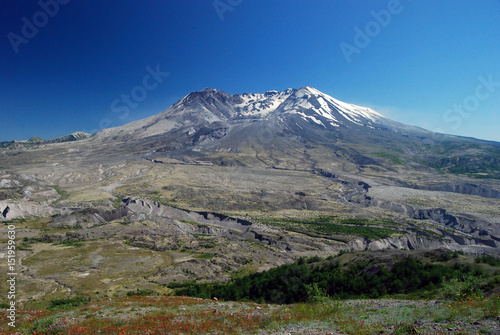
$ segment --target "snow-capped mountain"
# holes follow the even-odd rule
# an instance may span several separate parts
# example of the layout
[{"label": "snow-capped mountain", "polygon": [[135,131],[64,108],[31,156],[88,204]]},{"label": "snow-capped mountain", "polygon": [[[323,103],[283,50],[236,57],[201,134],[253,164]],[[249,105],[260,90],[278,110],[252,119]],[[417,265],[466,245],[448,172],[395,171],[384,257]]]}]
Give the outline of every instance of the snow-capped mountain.
[{"label": "snow-capped mountain", "polygon": [[124,136],[136,139],[161,135],[169,132],[183,130],[193,135],[204,127],[217,124],[229,128],[238,124],[242,125],[257,121],[266,121],[267,127],[273,123],[282,124],[288,119],[293,120],[292,124],[301,127],[303,122],[326,129],[331,129],[343,127],[361,126],[373,129],[396,124],[370,108],[358,106],[340,101],[311,87],[306,86],[299,89],[288,89],[284,91],[270,91],[262,93],[247,93],[231,95],[225,92],[208,88],[200,92],[194,92],[187,95],[162,113],[115,128],[103,130],[97,135],[104,138],[120,136]]},{"label": "snow-capped mountain", "polygon": [[306,121],[313,122],[326,128],[329,126],[338,127],[342,125],[347,125],[351,122],[360,125],[372,127],[377,123],[384,123],[385,117],[371,109],[366,107],[362,107],[340,101],[311,87],[305,87],[293,91],[276,110],[283,114],[297,114]]}]

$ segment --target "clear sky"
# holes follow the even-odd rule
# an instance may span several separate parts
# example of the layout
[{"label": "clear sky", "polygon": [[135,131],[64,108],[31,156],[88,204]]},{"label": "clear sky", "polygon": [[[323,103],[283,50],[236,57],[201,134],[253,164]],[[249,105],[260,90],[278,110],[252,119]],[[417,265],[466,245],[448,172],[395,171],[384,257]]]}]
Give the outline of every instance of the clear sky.
[{"label": "clear sky", "polygon": [[494,0],[375,0],[365,1],[341,0],[96,0],[3,0],[0,15],[0,141],[27,139],[35,135],[47,139],[79,131],[94,132],[104,127],[116,126],[161,112],[190,92],[210,87],[233,93],[255,92],[312,86],[342,101],[368,106],[397,121],[447,133],[500,141],[500,0]]}]

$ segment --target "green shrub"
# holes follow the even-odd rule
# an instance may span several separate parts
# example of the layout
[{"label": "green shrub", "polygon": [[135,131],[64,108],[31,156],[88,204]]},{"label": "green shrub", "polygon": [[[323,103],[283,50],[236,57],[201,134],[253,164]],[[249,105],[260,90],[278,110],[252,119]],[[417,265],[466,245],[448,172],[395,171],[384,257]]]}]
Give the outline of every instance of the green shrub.
[{"label": "green shrub", "polygon": [[442,294],[445,299],[456,300],[468,300],[472,298],[479,297],[483,297],[484,295],[482,288],[485,284],[485,280],[483,278],[471,275],[472,274],[467,274],[460,278],[452,278],[449,280],[444,282],[443,285]]},{"label": "green shrub", "polygon": [[137,289],[136,291],[129,291],[127,292],[127,296],[155,296],[159,294],[156,291],[148,289],[141,290]]},{"label": "green shrub", "polygon": [[67,309],[83,305],[89,301],[89,300],[86,299],[82,297],[75,297],[77,298],[61,299],[51,300],[48,308],[50,310],[58,310]]},{"label": "green shrub", "polygon": [[327,301],[329,297],[328,296],[325,289],[319,287],[317,283],[314,283],[310,284],[306,284],[305,287],[308,299],[311,302],[323,302]]}]

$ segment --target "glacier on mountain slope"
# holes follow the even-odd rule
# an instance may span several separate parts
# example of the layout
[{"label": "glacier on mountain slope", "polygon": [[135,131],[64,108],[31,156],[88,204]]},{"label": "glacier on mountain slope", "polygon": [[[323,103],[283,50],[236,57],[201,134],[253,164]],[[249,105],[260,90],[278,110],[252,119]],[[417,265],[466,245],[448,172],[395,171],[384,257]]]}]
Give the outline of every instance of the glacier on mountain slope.
[{"label": "glacier on mountain slope", "polygon": [[[265,118],[274,111],[280,109],[289,114],[297,114],[307,121],[311,121],[317,124],[325,126],[323,122],[317,118],[318,115],[327,120],[330,125],[337,127],[343,123],[335,117],[334,111],[337,112],[348,121],[373,128],[373,124],[386,119],[382,115],[367,107],[362,107],[340,101],[311,87],[306,86],[299,89],[288,89],[282,92],[274,91],[270,91],[263,93],[234,95],[241,98],[242,102],[235,106],[238,113],[244,116],[248,116]],[[307,115],[304,111],[308,111]]]}]

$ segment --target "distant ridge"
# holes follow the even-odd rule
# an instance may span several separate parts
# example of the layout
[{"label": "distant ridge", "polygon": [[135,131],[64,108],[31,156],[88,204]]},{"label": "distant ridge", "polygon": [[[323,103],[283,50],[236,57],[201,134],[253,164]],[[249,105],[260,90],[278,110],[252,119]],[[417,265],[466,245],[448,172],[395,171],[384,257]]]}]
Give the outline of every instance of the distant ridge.
[{"label": "distant ridge", "polygon": [[36,145],[57,143],[70,142],[76,141],[88,138],[92,135],[82,132],[74,132],[74,133],[67,135],[47,140],[37,136],[34,136],[27,140],[19,141],[15,140],[11,141],[0,142],[0,147],[5,148],[23,148],[30,147]]}]

